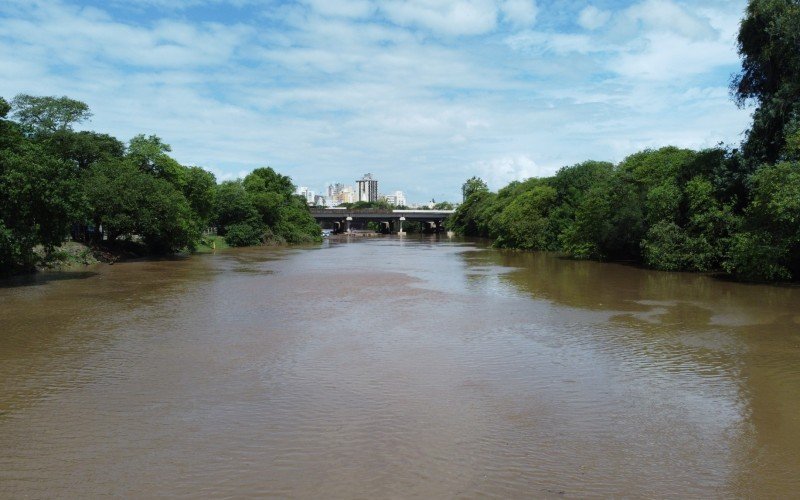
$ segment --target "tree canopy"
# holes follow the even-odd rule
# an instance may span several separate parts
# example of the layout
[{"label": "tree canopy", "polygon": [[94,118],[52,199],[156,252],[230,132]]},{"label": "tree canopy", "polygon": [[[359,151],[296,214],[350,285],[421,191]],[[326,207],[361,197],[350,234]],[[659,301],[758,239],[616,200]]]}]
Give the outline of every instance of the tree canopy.
[{"label": "tree canopy", "polygon": [[70,237],[110,249],[123,247],[136,253],[170,253],[193,250],[204,232],[214,228],[233,245],[249,245],[270,242],[306,243],[321,240],[320,231],[304,202],[295,196],[291,179],[268,167],[256,169],[243,180],[218,183],[212,173],[200,167],[182,165],[170,156],[171,147],[158,136],[139,134],[126,143],[104,133],[73,130],[73,126],[92,116],[86,103],[63,97],[39,97],[21,94],[9,102],[0,97],[0,275],[32,269],[40,258],[35,249],[42,248],[46,254]]},{"label": "tree canopy", "polygon": [[53,133],[58,131],[71,130],[73,125],[88,120],[92,115],[87,104],[83,102],[66,97],[44,96],[34,96],[26,94],[18,94],[12,101],[11,106],[14,112],[14,117],[22,127],[31,133]]},{"label": "tree canopy", "polygon": [[800,120],[800,2],[796,0],[750,0],[738,36],[738,48],[742,61],[742,70],[732,81],[731,88],[739,105],[743,106],[750,102],[756,103],[752,124],[744,144],[745,156],[755,163],[773,163],[781,159],[798,159],[796,145]]}]

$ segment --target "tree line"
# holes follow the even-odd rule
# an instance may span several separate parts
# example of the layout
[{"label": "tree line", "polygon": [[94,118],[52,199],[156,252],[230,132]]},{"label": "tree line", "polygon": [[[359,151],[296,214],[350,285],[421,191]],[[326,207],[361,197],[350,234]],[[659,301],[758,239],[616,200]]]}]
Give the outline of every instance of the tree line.
[{"label": "tree line", "polygon": [[800,281],[800,3],[796,0],[750,0],[739,29],[738,44],[743,70],[732,79],[731,90],[738,106],[755,105],[752,124],[740,148],[719,147],[698,151],[670,147],[634,153],[619,163],[588,161],[561,169],[552,177],[513,182],[494,194],[481,179],[473,177],[463,185],[464,201],[448,224],[460,234],[491,238],[498,248],[557,251],[576,259],[632,261],[658,270],[683,271],[722,271],[742,281]]},{"label": "tree line", "polygon": [[196,166],[184,166],[170,156],[171,147],[155,135],[138,135],[125,143],[110,135],[91,131],[76,131],[73,127],[93,116],[86,103],[65,97],[34,96],[22,94],[8,101],[0,97],[0,275],[33,270],[36,264],[69,238],[107,249],[131,251],[140,255],[173,253],[194,250],[211,227],[232,246],[252,245],[262,243],[302,243],[320,241],[320,231],[302,198],[295,195],[291,179],[267,167],[257,169],[243,179],[219,183],[211,172]]}]

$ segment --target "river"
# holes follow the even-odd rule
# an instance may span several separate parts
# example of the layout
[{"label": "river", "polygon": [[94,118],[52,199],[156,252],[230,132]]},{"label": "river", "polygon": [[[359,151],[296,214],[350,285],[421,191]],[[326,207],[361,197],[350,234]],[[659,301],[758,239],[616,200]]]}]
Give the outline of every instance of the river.
[{"label": "river", "polygon": [[0,497],[192,496],[197,497],[393,498],[634,496],[639,497],[788,497],[800,492],[800,288],[737,284],[693,274],[652,272],[624,265],[568,261],[551,254],[502,252],[474,242],[436,238],[386,238],[324,243],[320,248],[250,248],[169,260],[129,262],[64,273],[46,273],[1,283],[0,297]]}]

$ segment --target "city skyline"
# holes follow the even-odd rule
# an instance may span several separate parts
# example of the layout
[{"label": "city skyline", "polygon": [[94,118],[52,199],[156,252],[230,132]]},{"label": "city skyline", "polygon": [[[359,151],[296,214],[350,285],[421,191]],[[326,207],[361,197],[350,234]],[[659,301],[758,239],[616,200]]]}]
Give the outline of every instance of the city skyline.
[{"label": "city skyline", "polygon": [[[366,180],[375,181],[375,197],[372,201],[378,201],[382,200],[396,206],[404,206],[408,205],[418,206],[428,204],[431,200],[419,201],[409,201],[403,189],[385,189],[379,187],[377,176],[371,173],[366,173],[359,179],[355,179],[351,185],[344,182],[326,182],[323,189],[319,190],[313,189],[309,186],[296,185],[296,194],[304,196],[309,204],[332,206],[344,203],[354,203],[360,201],[371,201],[359,195],[358,183]],[[318,202],[320,197],[324,199],[322,203]]]}]

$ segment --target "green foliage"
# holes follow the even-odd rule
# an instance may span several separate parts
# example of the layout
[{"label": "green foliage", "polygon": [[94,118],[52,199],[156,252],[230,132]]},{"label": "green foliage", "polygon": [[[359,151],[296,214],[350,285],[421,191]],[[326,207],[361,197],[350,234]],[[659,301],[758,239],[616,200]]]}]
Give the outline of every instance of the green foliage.
[{"label": "green foliage", "polygon": [[11,104],[7,102],[4,98],[0,97],[0,119],[4,119],[12,109]]},{"label": "green foliage", "polygon": [[576,208],[574,221],[563,229],[559,236],[562,249],[566,254],[576,259],[585,259],[601,260],[606,258],[603,247],[606,235],[610,234],[614,228],[611,220],[612,206],[607,195],[609,183],[603,183],[592,187],[584,194],[582,203]]},{"label": "green foliage", "polygon": [[84,171],[97,161],[123,157],[126,148],[123,143],[110,135],[87,131],[76,132],[69,130],[59,130],[43,139],[42,141],[46,148],[54,155],[75,165],[79,171]]},{"label": "green foliage", "polygon": [[[73,131],[72,126],[89,118],[91,114],[86,104],[64,97],[37,97],[22,94],[10,104],[0,97],[0,275],[29,270],[42,263],[33,248],[41,247],[48,262],[57,261],[54,249],[69,236],[103,246],[124,246],[152,253],[172,253],[196,247],[204,230],[212,224],[234,245],[313,242],[321,239],[319,228],[302,200],[294,195],[291,179],[268,168],[257,169],[242,181],[217,183],[213,174],[199,167],[185,167],[169,156],[170,146],[154,135],[137,135],[125,146],[113,136],[89,131]],[[6,119],[10,112],[17,122]]]},{"label": "green foliage", "polygon": [[29,269],[35,262],[33,251],[34,245],[43,245],[47,251],[60,244],[68,233],[70,224],[81,212],[83,199],[75,181],[71,178],[69,165],[49,155],[38,145],[28,142],[22,142],[12,149],[0,149],[0,237],[0,275],[22,269]]},{"label": "green foliage", "polygon": [[742,231],[735,234],[729,257],[725,264],[726,270],[741,279],[752,280],[798,279],[800,275],[800,162],[784,162],[776,165],[763,166],[752,176],[752,199],[745,212]]},{"label": "green foliage", "polygon": [[201,236],[193,213],[185,197],[168,182],[143,172],[129,159],[96,163],[85,180],[87,194],[91,204],[90,218],[98,228],[102,226],[109,242],[113,242],[120,238],[141,241],[154,253],[173,253],[185,248],[192,248]]},{"label": "green foliage", "polygon": [[200,229],[202,229],[209,225],[213,214],[216,192],[216,179],[214,174],[199,167],[184,167],[184,183],[182,187],[182,191],[189,205],[194,212],[196,221]]},{"label": "green foliage", "polygon": [[271,227],[276,236],[291,244],[304,244],[318,242],[321,240],[321,235],[320,226],[310,214],[307,206],[302,198],[291,196],[289,202],[281,206],[279,219],[278,223]]},{"label": "green foliage", "polygon": [[486,183],[481,179],[473,176],[473,177],[467,180],[462,186],[462,201],[466,201],[471,195],[483,192],[489,192],[488,187]]},{"label": "green foliage", "polygon": [[[225,236],[227,242],[233,246],[253,245],[260,242],[293,244],[317,242],[321,240],[320,228],[310,213],[304,199],[293,194],[294,188],[290,178],[279,174],[269,167],[256,169],[242,181],[228,181],[219,185],[216,195],[216,209],[214,220],[220,234]],[[231,229],[235,233],[229,236]]]},{"label": "green foliage", "polygon": [[264,236],[265,232],[263,226],[256,221],[242,222],[231,224],[226,228],[225,241],[228,245],[236,247],[257,245],[263,243]]},{"label": "green foliage", "polygon": [[497,246],[535,250],[548,249],[561,251],[574,259],[631,260],[659,270],[712,271],[722,269],[742,280],[774,281],[800,278],[800,162],[787,162],[763,166],[751,175],[739,152],[716,148],[697,152],[670,147],[640,152],[628,157],[616,167],[606,163],[588,162],[562,169],[553,177],[511,183],[497,193],[479,192],[470,196],[451,219],[450,228],[467,235],[491,237]]},{"label": "green foliage", "polygon": [[217,226],[220,235],[225,236],[228,227],[234,224],[247,223],[253,226],[262,227],[261,217],[258,211],[251,201],[250,197],[244,187],[241,180],[235,181],[226,181],[218,185],[216,191],[216,204],[214,216],[214,222]]},{"label": "green foliage", "polygon": [[73,124],[80,123],[89,119],[92,115],[87,104],[64,96],[60,97],[50,96],[33,96],[25,94],[19,94],[12,101],[11,106],[14,111],[14,116],[26,132],[33,134],[48,134],[60,131],[71,130]]},{"label": "green foliage", "polygon": [[800,114],[800,23],[800,4],[795,0],[750,0],[740,27],[738,38],[739,53],[742,58],[742,71],[733,80],[731,87],[740,107],[751,101],[756,104],[752,125],[743,147],[746,159],[752,164],[773,163],[781,159],[786,159],[787,145],[793,140],[792,123]]},{"label": "green foliage", "polygon": [[447,228],[456,232],[468,236],[489,237],[489,225],[494,214],[500,210],[500,206],[496,202],[497,194],[482,190],[479,190],[471,193],[457,210],[446,222]]},{"label": "green foliage", "polygon": [[171,149],[170,145],[165,143],[156,135],[146,136],[140,133],[129,141],[126,157],[136,165],[144,172],[150,175],[167,180],[174,186],[182,188],[185,182],[185,168],[167,154]]},{"label": "green foliage", "polygon": [[547,216],[557,197],[556,190],[552,187],[542,184],[538,184],[514,197],[490,223],[490,232],[495,238],[495,246],[531,250],[547,250],[554,238],[549,232],[549,223]]}]

